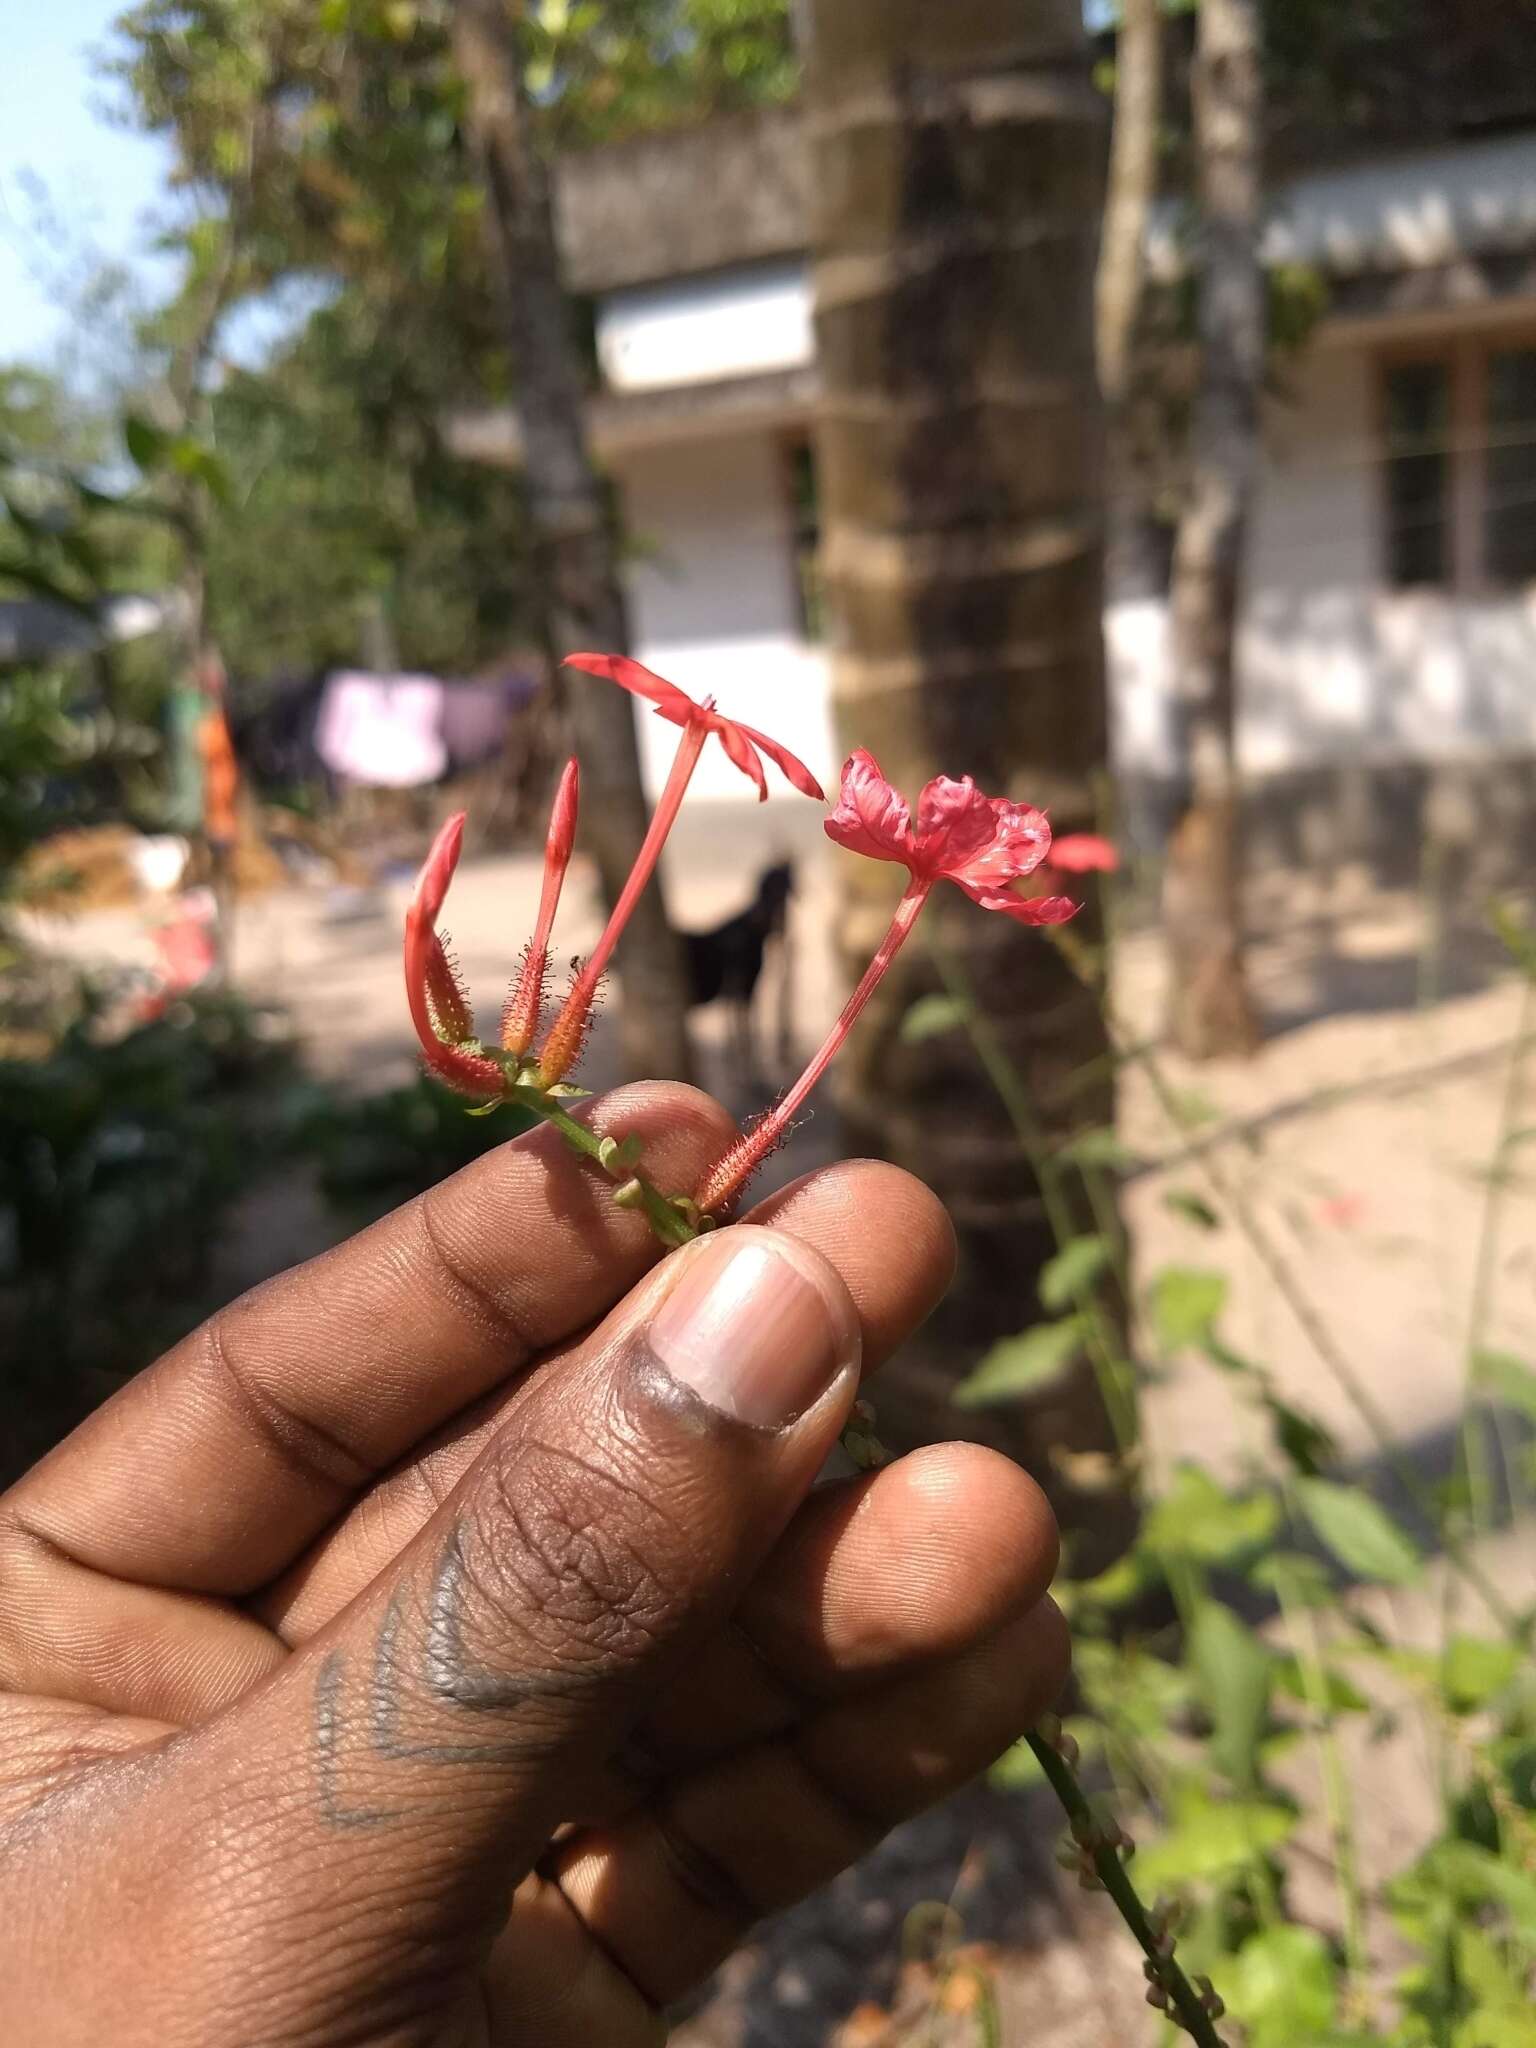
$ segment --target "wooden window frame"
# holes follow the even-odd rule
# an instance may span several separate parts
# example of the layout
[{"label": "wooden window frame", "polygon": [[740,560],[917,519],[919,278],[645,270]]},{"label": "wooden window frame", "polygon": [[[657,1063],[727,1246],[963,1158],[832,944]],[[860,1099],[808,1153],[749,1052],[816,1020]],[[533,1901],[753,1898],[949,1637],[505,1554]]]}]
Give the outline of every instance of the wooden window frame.
[{"label": "wooden window frame", "polygon": [[[1414,588],[1431,589],[1459,599],[1500,597],[1536,585],[1536,575],[1523,585],[1493,578],[1488,572],[1486,554],[1489,358],[1502,352],[1536,351],[1536,324],[1521,321],[1462,334],[1421,337],[1379,346],[1375,352],[1375,437],[1378,451],[1376,504],[1378,583],[1393,595],[1411,595]],[[1387,374],[1393,368],[1418,364],[1444,365],[1448,373],[1448,528],[1450,573],[1442,583],[1398,588],[1388,578],[1388,497]]]}]

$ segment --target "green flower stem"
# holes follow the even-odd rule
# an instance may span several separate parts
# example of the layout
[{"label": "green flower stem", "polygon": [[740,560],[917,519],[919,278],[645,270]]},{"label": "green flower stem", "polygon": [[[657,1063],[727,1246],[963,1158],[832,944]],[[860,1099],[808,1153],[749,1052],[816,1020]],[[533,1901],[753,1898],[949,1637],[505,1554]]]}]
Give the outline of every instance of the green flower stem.
[{"label": "green flower stem", "polygon": [[611,1169],[602,1161],[602,1138],[572,1116],[543,1091],[524,1083],[511,1087],[508,1098],[555,1128],[570,1148],[593,1162],[609,1177],[639,1190],[637,1206],[641,1207],[658,1239],[670,1249],[683,1246],[701,1233],[676,1203],[664,1195],[642,1176],[628,1168]]},{"label": "green flower stem", "polygon": [[[1090,1851],[1095,1872],[1145,1956],[1157,1966],[1158,1980],[1167,1992],[1171,2008],[1179,2023],[1202,2048],[1224,2048],[1211,2016],[1175,1957],[1166,1954],[1117,1849],[1103,1844]],[[1031,1733],[1026,1739],[1076,1834],[1096,1834],[1098,1825],[1087,1800],[1065,1759],[1041,1736]]]}]

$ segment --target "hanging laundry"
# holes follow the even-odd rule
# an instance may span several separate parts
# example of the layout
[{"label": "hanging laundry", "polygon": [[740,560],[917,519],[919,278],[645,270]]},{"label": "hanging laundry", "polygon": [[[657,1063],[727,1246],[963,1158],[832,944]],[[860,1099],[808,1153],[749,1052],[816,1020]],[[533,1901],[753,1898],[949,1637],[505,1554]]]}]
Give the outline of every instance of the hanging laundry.
[{"label": "hanging laundry", "polygon": [[325,685],[315,732],[315,746],[326,767],[345,781],[379,787],[410,788],[437,781],[446,771],[448,757],[442,731],[444,686],[438,679],[421,675],[382,676],[358,672],[338,672]]},{"label": "hanging laundry", "polygon": [[504,744],[511,716],[507,695],[500,682],[458,682],[444,686],[442,731],[450,767],[455,771],[476,768],[499,753]]}]

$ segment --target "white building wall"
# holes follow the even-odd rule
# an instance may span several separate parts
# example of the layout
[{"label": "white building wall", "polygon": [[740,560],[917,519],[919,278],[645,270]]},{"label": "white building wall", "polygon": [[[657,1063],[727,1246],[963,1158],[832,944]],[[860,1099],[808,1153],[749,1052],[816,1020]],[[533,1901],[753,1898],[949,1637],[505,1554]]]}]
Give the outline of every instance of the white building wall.
[{"label": "white building wall", "polygon": [[[1470,599],[1432,591],[1394,592],[1385,588],[1380,557],[1379,469],[1373,439],[1375,364],[1366,346],[1322,339],[1290,372],[1287,396],[1268,410],[1265,459],[1251,539],[1240,647],[1239,754],[1252,777],[1348,761],[1473,760],[1504,751],[1536,751],[1536,590]],[[800,638],[781,447],[769,433],[679,442],[626,455],[618,472],[637,555],[628,572],[638,659],[791,746],[831,788],[836,769],[825,654]],[[1107,623],[1116,765],[1124,772],[1160,776],[1174,769],[1165,606],[1156,600],[1111,608]],[[674,728],[644,713],[639,720],[647,786],[656,793],[672,755]],[[704,797],[752,799],[751,787],[714,747],[701,761],[696,788]]]},{"label": "white building wall", "polygon": [[[801,639],[794,579],[789,505],[779,445],[770,434],[688,442],[628,456],[619,472],[630,534],[638,554],[628,574],[635,656],[697,697],[715,694],[723,711],[765,731],[799,755],[830,790],[836,779],[825,656]],[[707,798],[754,798],[753,787],[713,744],[702,756],[692,789]],[[640,716],[639,727],[646,784],[653,796],[666,776],[678,728],[649,714]],[[770,796],[782,796],[789,788],[771,764],[768,769]]]},{"label": "white building wall", "polygon": [[[1258,775],[1346,760],[1473,759],[1511,749],[1536,750],[1536,591],[1471,596],[1386,589],[1380,553],[1379,469],[1373,442],[1375,360],[1367,349],[1322,341],[1292,370],[1287,398],[1268,412],[1264,466],[1251,536],[1239,654],[1239,752],[1245,772]],[[1117,764],[1124,771],[1161,774],[1173,768],[1167,668],[1167,619],[1160,600],[1113,607],[1107,622]]]}]

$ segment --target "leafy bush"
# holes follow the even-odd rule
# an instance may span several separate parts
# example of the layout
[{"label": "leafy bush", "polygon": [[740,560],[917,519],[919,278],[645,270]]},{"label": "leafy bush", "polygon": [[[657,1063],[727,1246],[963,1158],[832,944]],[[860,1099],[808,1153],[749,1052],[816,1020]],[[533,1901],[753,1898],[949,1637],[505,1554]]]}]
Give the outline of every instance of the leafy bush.
[{"label": "leafy bush", "polygon": [[[1103,1178],[1123,1165],[1111,1132],[1087,1133],[1064,1153],[1040,1158],[1033,1126],[1018,1118],[1059,1234],[1037,1289],[1044,1320],[994,1346],[957,1390],[961,1406],[979,1407],[1047,1392],[1089,1359],[1117,1430],[1121,1473],[1140,1470],[1132,1359],[1121,1308],[1130,1302],[1141,1353],[1165,1373],[1185,1357],[1203,1357],[1268,1428],[1268,1454],[1241,1486],[1188,1459],[1145,1500],[1137,1540],[1108,1570],[1058,1589],[1075,1633],[1078,1712],[1065,1723],[1061,1754],[1140,1816],[1133,1881],[1164,1927],[1177,1925],[1180,1964],[1211,1979],[1225,2006],[1220,2038],[1252,2048],[1536,2048],[1536,1614],[1516,1609],[1485,1567],[1479,1541],[1499,1520],[1486,1431],[1492,1422],[1516,1498],[1536,1467],[1511,1418],[1536,1421],[1536,1369],[1483,1343],[1493,1262],[1479,1255],[1457,1468],[1448,1484],[1432,1485],[1398,1452],[1391,1427],[1263,1222],[1208,1143],[1194,1153],[1206,1187],[1165,1198],[1192,1231],[1235,1230],[1373,1436],[1393,1483],[1391,1503],[1341,1467],[1327,1429],[1300,1408],[1265,1363],[1241,1355],[1223,1335],[1229,1282],[1198,1264],[1165,1266],[1134,1289]],[[1439,1824],[1403,1868],[1365,1867],[1351,1757],[1412,1731],[1412,1767],[1438,1773]],[[1485,1186],[1482,1245],[1495,1243],[1519,1128],[1520,1075],[1536,1010],[1536,954],[1529,934],[1503,913],[1493,920],[1529,987],[1510,1057],[1504,1123]],[[1445,1618],[1429,1650],[1383,1627],[1381,1593],[1425,1582],[1431,1557],[1477,1621],[1467,1633]],[[1146,1046],[1134,1048],[1174,1133],[1187,1143],[1211,1112],[1180,1097]],[[998,1768],[1003,1784],[1035,1783],[1050,1761],[1023,1743]],[[1300,1759],[1321,1791],[1317,1811],[1303,1809],[1290,1774]],[[1298,1857],[1326,1890],[1297,1905]],[[1094,1884],[1077,1837],[1061,1858]],[[944,1025],[972,1022],[963,999]]]},{"label": "leafy bush", "polygon": [[123,1373],[143,1363],[201,1313],[210,1259],[238,1196],[281,1155],[294,1130],[296,1075],[287,1040],[274,1017],[229,995],[198,995],[126,1031],[114,1024],[115,991],[104,985],[58,982],[13,962],[4,1008],[11,1029],[0,1062],[0,1347],[9,1361],[0,1395],[0,1464],[16,1471]]}]

